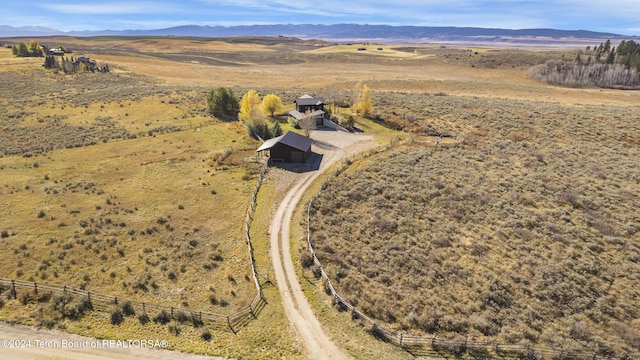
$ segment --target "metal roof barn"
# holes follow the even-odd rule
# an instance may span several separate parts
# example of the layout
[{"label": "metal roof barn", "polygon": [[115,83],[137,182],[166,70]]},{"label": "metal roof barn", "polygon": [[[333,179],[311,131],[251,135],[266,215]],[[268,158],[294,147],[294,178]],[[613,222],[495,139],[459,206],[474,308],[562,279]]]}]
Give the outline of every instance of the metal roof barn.
[{"label": "metal roof barn", "polygon": [[282,136],[266,140],[256,151],[258,152],[268,150],[270,151],[270,160],[275,161],[280,160],[286,162],[298,162],[302,163],[306,161],[311,153],[311,148],[312,140],[309,138],[291,131],[289,131]]}]

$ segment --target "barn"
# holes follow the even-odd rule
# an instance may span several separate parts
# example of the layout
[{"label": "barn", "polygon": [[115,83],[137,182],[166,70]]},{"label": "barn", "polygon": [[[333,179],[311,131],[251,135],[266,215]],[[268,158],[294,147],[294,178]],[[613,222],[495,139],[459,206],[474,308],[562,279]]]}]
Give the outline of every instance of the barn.
[{"label": "barn", "polygon": [[270,160],[273,161],[294,162],[303,163],[307,160],[311,153],[311,148],[312,140],[309,138],[291,131],[289,131],[281,136],[267,140],[255,151],[259,152],[269,150],[270,154]]}]

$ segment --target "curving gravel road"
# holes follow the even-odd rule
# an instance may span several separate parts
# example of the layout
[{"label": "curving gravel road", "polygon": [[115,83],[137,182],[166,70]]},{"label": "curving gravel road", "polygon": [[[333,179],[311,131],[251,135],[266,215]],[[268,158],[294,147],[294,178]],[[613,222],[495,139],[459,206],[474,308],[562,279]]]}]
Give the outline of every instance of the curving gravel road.
[{"label": "curving gravel road", "polygon": [[270,224],[270,249],[275,278],[287,317],[296,330],[303,345],[311,359],[346,359],[350,358],[345,351],[337,347],[325,333],[309,304],[301,288],[291,256],[290,237],[289,233],[292,215],[304,192],[309,186],[320,174],[334,163],[347,156],[375,145],[371,137],[347,133],[339,131],[315,131],[310,135],[314,142],[313,151],[323,155],[311,157],[311,161],[316,163],[309,166],[310,171],[304,172],[286,194]]}]

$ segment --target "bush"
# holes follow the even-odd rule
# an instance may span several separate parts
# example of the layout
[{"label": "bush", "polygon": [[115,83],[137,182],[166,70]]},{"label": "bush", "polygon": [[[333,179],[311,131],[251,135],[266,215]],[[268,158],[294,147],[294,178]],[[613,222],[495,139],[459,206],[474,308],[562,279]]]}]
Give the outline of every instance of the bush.
[{"label": "bush", "polygon": [[293,118],[289,118],[288,121],[289,125],[296,129],[301,129],[301,126],[299,121]]},{"label": "bush", "polygon": [[59,312],[63,317],[73,320],[79,320],[87,312],[93,310],[93,306],[92,305],[87,298],[83,297],[81,298],[77,298],[69,294],[64,294],[62,295],[54,296],[53,301],[51,305],[52,309]]},{"label": "bush", "polygon": [[112,311],[110,315],[111,323],[113,325],[117,325],[121,324],[124,320],[124,318],[123,313],[119,310],[121,309],[116,309]]},{"label": "bush", "polygon": [[140,314],[138,317],[139,322],[143,325],[147,324],[150,320],[147,314]]},{"label": "bush", "polygon": [[34,298],[30,291],[21,291],[18,297],[19,302],[23,305],[27,305],[28,303],[32,302]]},{"label": "bush", "polygon": [[181,329],[178,322],[174,320],[168,326],[168,328],[169,332],[176,336],[180,334],[181,333]]},{"label": "bush", "polygon": [[203,329],[201,333],[201,338],[205,341],[210,341],[212,339],[212,335],[210,331],[207,329]]},{"label": "bush", "polygon": [[310,251],[303,247],[300,251],[300,259],[301,263],[304,268],[309,268],[314,265],[314,261],[313,257],[310,252]]},{"label": "bush", "polygon": [[121,309],[124,316],[131,316],[135,315],[135,311],[133,306],[130,301],[126,301],[126,302],[122,304],[122,308]]},{"label": "bush", "polygon": [[215,294],[210,294],[209,296],[209,300],[212,305],[218,305],[219,302]]},{"label": "bush", "polygon": [[153,319],[154,322],[157,323],[164,324],[162,325],[169,323],[170,320],[171,322],[171,318],[169,314],[164,310],[161,311],[161,312],[156,315]]}]

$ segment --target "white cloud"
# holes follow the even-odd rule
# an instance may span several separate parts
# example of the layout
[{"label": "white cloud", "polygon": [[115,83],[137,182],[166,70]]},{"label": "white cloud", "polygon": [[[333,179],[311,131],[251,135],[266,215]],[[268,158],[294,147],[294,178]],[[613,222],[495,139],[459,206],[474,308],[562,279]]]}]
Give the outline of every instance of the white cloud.
[{"label": "white cloud", "polygon": [[559,0],[550,1],[528,0],[393,0],[326,0],[321,2],[314,0],[184,0],[177,2],[170,0],[135,0],[131,2],[124,0],[89,1],[85,0],[57,0],[61,2],[35,4],[26,0],[21,3],[10,1],[4,15],[6,19],[18,16],[38,16],[47,17],[39,23],[56,23],[62,27],[78,29],[87,25],[90,29],[116,28],[153,28],[192,24],[227,25],[274,24],[292,23],[297,24],[323,24],[346,23],[433,26],[468,26],[518,29],[540,27],[563,29],[579,29],[631,34],[638,33],[638,20],[640,16],[640,0]]},{"label": "white cloud", "polygon": [[101,2],[99,3],[69,3],[47,4],[42,4],[42,7],[50,11],[66,14],[87,15],[139,14],[160,13],[171,13],[178,9],[157,3],[149,2]]}]

